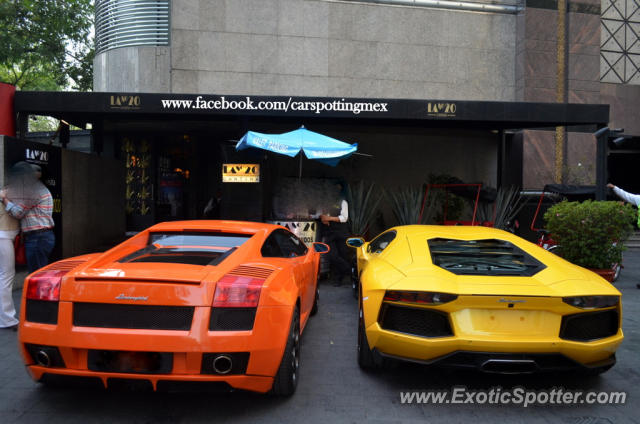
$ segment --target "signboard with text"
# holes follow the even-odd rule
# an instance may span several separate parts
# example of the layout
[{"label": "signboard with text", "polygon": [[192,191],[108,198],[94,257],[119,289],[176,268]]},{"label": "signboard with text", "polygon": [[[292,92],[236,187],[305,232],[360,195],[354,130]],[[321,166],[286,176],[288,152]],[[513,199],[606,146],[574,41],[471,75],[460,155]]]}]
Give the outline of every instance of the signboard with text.
[{"label": "signboard with text", "polygon": [[222,183],[260,183],[260,164],[222,164]]},{"label": "signboard with text", "polygon": [[402,99],[334,97],[222,95],[210,94],[150,93],[66,92],[40,92],[16,91],[14,105],[15,113],[46,115],[51,114],[60,115],[68,113],[80,122],[90,122],[97,115],[161,114],[203,116],[219,115],[234,116],[256,116],[379,119],[434,120],[446,122],[481,122],[495,128],[545,127],[583,125],[606,125],[609,121],[609,104],[582,104],[454,100],[450,99]]},{"label": "signboard with text", "polygon": [[309,247],[317,240],[317,223],[314,221],[302,221],[280,220],[272,220],[266,222],[268,223],[278,225],[285,227],[299,238]]}]

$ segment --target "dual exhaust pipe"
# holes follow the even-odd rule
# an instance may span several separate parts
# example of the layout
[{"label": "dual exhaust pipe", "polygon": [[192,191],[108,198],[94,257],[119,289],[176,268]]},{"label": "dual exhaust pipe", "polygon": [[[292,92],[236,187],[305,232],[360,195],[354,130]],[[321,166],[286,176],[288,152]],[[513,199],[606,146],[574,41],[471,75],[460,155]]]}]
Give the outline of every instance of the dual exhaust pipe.
[{"label": "dual exhaust pipe", "polygon": [[[214,371],[218,374],[224,375],[230,373],[233,368],[233,360],[229,355],[221,354],[214,357],[211,364]],[[33,356],[35,361],[37,365],[45,367],[52,367],[52,359],[49,352],[45,349],[38,349]]]}]

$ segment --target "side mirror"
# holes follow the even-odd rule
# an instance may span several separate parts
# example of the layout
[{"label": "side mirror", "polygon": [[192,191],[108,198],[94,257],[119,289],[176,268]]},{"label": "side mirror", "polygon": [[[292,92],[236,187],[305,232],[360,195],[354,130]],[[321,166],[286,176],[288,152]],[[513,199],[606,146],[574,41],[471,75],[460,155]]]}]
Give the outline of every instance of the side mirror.
[{"label": "side mirror", "polygon": [[349,237],[351,238],[347,238],[346,242],[347,246],[351,247],[356,248],[360,247],[365,244],[365,242],[364,238],[360,237]]},{"label": "side mirror", "polygon": [[313,245],[314,250],[319,253],[322,254],[328,253],[330,251],[330,247],[326,244],[321,242],[314,242]]}]

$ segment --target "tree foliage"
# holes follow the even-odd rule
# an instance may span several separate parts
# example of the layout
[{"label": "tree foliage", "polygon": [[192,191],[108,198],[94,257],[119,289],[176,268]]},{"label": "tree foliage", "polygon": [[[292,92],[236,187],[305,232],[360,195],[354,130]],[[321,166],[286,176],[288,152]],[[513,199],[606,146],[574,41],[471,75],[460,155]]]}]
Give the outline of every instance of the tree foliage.
[{"label": "tree foliage", "polygon": [[55,90],[69,88],[84,91],[90,90],[92,86],[92,65],[94,53],[91,35],[93,24],[93,0],[1,0],[0,5],[0,80],[15,85],[22,90]]}]

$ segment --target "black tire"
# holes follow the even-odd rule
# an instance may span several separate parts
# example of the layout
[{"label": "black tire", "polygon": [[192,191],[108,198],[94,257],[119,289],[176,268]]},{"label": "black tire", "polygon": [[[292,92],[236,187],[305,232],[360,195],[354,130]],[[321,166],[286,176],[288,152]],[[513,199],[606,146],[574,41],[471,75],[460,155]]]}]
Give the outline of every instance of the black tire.
[{"label": "black tire", "polygon": [[275,376],[273,385],[270,394],[277,396],[291,396],[295,391],[297,386],[298,380],[300,352],[300,334],[299,311],[297,305],[294,310],[288,337],[281,363]]},{"label": "black tire", "polygon": [[319,289],[317,285],[316,288],[314,298],[314,300],[312,308],[310,312],[310,316],[313,316],[317,314],[318,310],[319,293]]},{"label": "black tire", "polygon": [[359,293],[359,281],[357,280],[352,280],[352,289],[353,297],[356,299],[358,299]]},{"label": "black tire", "polygon": [[354,298],[358,299],[359,291],[359,279],[357,267],[357,264],[354,264],[351,269],[351,275],[352,291]]},{"label": "black tire", "polygon": [[359,310],[358,337],[357,344],[358,364],[362,369],[367,370],[371,370],[377,368],[377,364],[368,343],[364,326],[364,323],[362,307],[360,307]]}]

